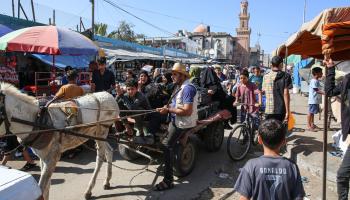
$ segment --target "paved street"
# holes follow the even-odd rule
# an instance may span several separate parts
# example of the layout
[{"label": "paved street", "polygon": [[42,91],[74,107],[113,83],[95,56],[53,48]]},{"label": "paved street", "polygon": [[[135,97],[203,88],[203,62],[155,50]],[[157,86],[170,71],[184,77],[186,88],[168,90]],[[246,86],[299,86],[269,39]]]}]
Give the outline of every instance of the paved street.
[{"label": "paved street", "polygon": [[[187,177],[176,180],[176,186],[174,190],[163,192],[155,192],[151,191],[151,184],[155,176],[154,172],[158,165],[153,165],[149,166],[149,171],[125,171],[113,166],[113,177],[111,182],[112,190],[103,190],[103,183],[106,165],[104,164],[100,173],[97,179],[96,185],[93,191],[93,199],[201,199],[238,199],[237,194],[232,193],[232,188],[238,175],[239,170],[249,158],[255,157],[262,154],[261,150],[257,146],[252,150],[246,160],[239,162],[234,162],[230,161],[226,153],[226,147],[224,144],[220,151],[215,153],[207,153],[199,140],[198,143],[199,155],[194,171]],[[320,169],[322,162],[321,147],[322,132],[312,133],[305,131],[306,118],[306,98],[299,95],[293,95],[292,107],[296,114],[296,127],[299,132],[295,132],[291,138],[288,146],[290,151],[285,156],[291,155],[296,159],[301,170],[301,174],[308,180],[303,184],[309,199],[320,199],[321,195],[321,186]],[[64,199],[71,200],[82,199],[84,192],[94,168],[95,160],[95,153],[85,148],[76,158],[72,159],[63,158],[59,163],[53,176],[50,196],[52,200],[59,200]],[[115,152],[113,164],[130,170],[142,168],[147,163],[147,159],[139,159],[136,163],[132,163],[122,160],[118,152]],[[335,186],[334,181],[330,176],[328,183],[327,199],[336,199]],[[340,163],[340,158],[330,157],[328,162],[329,164],[329,174],[335,173]],[[16,168],[20,167],[25,163],[22,161],[13,161],[8,164]],[[39,179],[39,170],[38,168],[32,173],[35,178]],[[219,173],[227,173],[229,178],[220,178]],[[227,130],[225,134],[227,138],[229,132]],[[158,178],[157,182],[162,179]]]}]

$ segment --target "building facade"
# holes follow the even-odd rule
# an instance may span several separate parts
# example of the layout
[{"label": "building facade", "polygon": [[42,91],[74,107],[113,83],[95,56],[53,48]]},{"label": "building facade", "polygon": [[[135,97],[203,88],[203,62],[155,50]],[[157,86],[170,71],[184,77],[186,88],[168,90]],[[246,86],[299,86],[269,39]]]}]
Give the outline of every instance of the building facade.
[{"label": "building facade", "polygon": [[199,24],[193,31],[189,36],[190,39],[199,45],[199,54],[208,58],[214,59],[218,61],[228,63],[232,63],[232,57],[234,49],[235,38],[230,35],[230,34],[223,32],[210,32],[210,27],[202,24]]},{"label": "building facade", "polygon": [[190,39],[185,31],[178,31],[177,36],[169,37],[157,37],[141,38],[137,39],[137,42],[141,44],[157,48],[166,47],[175,49],[179,49],[187,52],[195,54],[199,54],[199,45]]},{"label": "building facade", "polygon": [[209,25],[199,24],[191,33],[184,30],[179,30],[175,37],[157,37],[138,39],[138,43],[154,47],[160,47],[164,46],[182,50],[212,59],[214,59],[220,62],[232,64],[243,67],[248,67],[260,63],[260,48],[253,47],[251,50],[250,45],[250,39],[251,31],[249,24],[250,15],[248,11],[248,0],[242,0],[240,5],[239,22],[240,20],[239,26],[236,30],[237,36],[233,36],[225,32],[211,32]]}]

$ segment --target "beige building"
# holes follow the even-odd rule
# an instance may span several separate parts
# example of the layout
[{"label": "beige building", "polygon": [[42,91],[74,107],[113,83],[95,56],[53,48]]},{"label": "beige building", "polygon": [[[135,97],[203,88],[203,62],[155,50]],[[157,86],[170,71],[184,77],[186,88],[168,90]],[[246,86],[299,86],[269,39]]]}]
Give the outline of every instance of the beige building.
[{"label": "beige building", "polygon": [[[209,25],[199,24],[191,33],[184,30],[179,31],[176,37],[158,37],[139,39],[138,42],[145,45],[156,47],[160,47],[165,46],[183,50],[188,52],[197,54],[221,62],[233,64],[243,67],[248,67],[253,64],[259,63],[260,46],[258,50],[255,46],[252,53],[254,58],[250,58],[251,53],[250,42],[250,38],[251,30],[249,26],[249,22],[250,16],[248,10],[248,0],[242,0],[240,6],[240,11],[239,15],[240,25],[236,30],[237,36],[233,36],[225,32],[211,32]],[[253,63],[249,62],[253,60]]]},{"label": "beige building", "polygon": [[[210,32],[210,26],[206,26],[203,24],[198,25],[189,36],[190,40],[191,39],[199,45],[199,53],[204,56],[223,62],[234,64],[243,67],[248,67],[250,64],[250,38],[251,30],[249,27],[249,22],[250,16],[248,12],[248,0],[243,0],[241,4],[239,16],[240,24],[236,30],[237,36],[232,36],[228,33],[222,32]],[[256,54],[260,54],[260,47],[258,52],[254,51],[254,58],[251,59],[254,60],[254,64],[258,63]]]},{"label": "beige building", "polygon": [[210,32],[210,27],[202,24],[199,24],[193,31],[189,36],[189,38],[199,45],[199,54],[208,58],[214,59],[219,61],[228,63],[232,63],[232,57],[234,49],[235,42],[235,38],[230,35],[230,34],[223,32]]}]

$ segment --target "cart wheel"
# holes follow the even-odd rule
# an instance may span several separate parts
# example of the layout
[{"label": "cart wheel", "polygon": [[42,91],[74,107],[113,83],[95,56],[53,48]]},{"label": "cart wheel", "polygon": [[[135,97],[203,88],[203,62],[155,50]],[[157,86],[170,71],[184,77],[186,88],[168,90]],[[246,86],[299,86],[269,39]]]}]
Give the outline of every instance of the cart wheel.
[{"label": "cart wheel", "polygon": [[128,161],[131,161],[136,159],[140,157],[141,156],[136,153],[128,149],[122,145],[118,145],[118,149],[119,153],[121,156],[123,158]]},{"label": "cart wheel", "polygon": [[180,144],[175,150],[174,172],[175,175],[179,177],[184,177],[190,174],[195,166],[195,164],[197,153],[196,146],[193,140],[189,137],[187,142],[185,146],[184,146]]},{"label": "cart wheel", "polygon": [[204,137],[203,137],[207,151],[211,152],[215,152],[219,150],[220,150],[224,137],[224,127],[223,122],[214,122],[214,123],[210,125],[205,129],[204,133]]}]

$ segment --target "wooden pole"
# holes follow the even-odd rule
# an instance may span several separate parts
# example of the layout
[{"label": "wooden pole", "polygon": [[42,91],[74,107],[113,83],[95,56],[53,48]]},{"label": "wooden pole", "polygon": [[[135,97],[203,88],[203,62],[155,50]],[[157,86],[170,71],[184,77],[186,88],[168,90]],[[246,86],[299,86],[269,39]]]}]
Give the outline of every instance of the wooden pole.
[{"label": "wooden pole", "polygon": [[12,14],[14,18],[15,16],[15,4],[14,0],[12,0]]},{"label": "wooden pole", "polygon": [[[322,200],[326,200],[326,192],[327,170],[327,145],[328,125],[328,109],[329,99],[326,94],[325,96],[324,94],[324,109],[323,130],[323,158],[322,177]],[[325,67],[325,75],[327,76],[328,71],[328,67],[326,65]],[[326,84],[325,87],[326,89]]]},{"label": "wooden pole", "polygon": [[285,59],[285,65],[284,70],[286,73],[287,69],[287,65],[288,53],[288,49],[286,46]]},{"label": "wooden pole", "polygon": [[33,21],[36,22],[35,12],[34,8],[34,4],[33,0],[31,0],[31,4],[33,19]]},{"label": "wooden pole", "polygon": [[82,17],[80,17],[79,30],[80,33],[82,29],[80,28],[82,28],[81,24],[82,26]]},{"label": "wooden pole", "polygon": [[94,30],[94,26],[95,28],[94,23],[94,13],[95,15],[94,10],[95,10],[94,7],[94,0],[91,0],[92,8],[92,22],[91,27],[92,25],[91,29],[92,35],[92,40],[94,40],[94,33],[95,35]]},{"label": "wooden pole", "polygon": [[53,25],[55,26],[56,25],[55,20],[55,8],[53,11]]},{"label": "wooden pole", "polygon": [[20,7],[26,19],[27,21],[28,19],[28,17],[25,12],[21,4],[20,3]]},{"label": "wooden pole", "polygon": [[18,13],[18,18],[20,18],[20,4],[21,6],[20,0],[18,0],[18,11],[17,15]]}]

